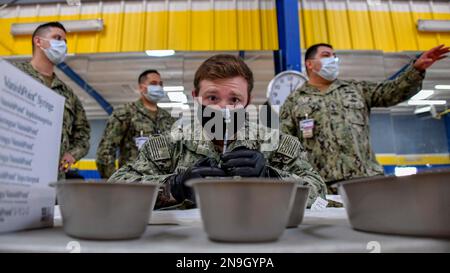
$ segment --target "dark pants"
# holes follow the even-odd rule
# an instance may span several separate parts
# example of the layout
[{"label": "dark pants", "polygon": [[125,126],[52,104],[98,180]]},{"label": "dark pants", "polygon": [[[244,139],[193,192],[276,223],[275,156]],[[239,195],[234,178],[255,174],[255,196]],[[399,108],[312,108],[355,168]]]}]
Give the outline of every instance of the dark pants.
[{"label": "dark pants", "polygon": [[66,179],[79,179],[84,180],[84,177],[78,173],[78,170],[69,170],[66,174]]}]

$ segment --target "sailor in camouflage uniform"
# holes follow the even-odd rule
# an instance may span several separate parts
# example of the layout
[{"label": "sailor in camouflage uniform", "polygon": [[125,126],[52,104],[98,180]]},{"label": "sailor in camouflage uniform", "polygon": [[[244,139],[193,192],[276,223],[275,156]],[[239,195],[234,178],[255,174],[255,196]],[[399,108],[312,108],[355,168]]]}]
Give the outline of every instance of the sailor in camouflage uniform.
[{"label": "sailor in camouflage uniform", "polygon": [[[378,83],[350,80],[338,80],[338,61],[331,46],[326,44],[318,44],[309,48],[305,55],[305,63],[310,81],[288,96],[280,111],[281,131],[297,137],[308,152],[309,160],[329,185],[337,181],[360,177],[383,175],[383,168],[379,165],[371,148],[369,137],[369,116],[371,107],[387,107],[395,105],[411,97],[420,91],[425,74],[425,70],[438,60],[444,58],[444,54],[450,51],[442,45],[425,52],[407,67],[397,78]],[[328,189],[333,192],[333,188]]]},{"label": "sailor in camouflage uniform", "polygon": [[161,134],[169,131],[172,125],[175,121],[168,112],[158,107],[156,104],[159,100],[165,97],[165,93],[162,87],[163,85],[160,74],[155,70],[146,70],[138,77],[139,89],[141,95],[140,99],[135,102],[126,104],[113,112],[108,121],[97,150],[96,164],[101,177],[108,178],[113,174],[115,170],[116,151],[119,150],[119,167],[136,159],[139,150],[151,134]]},{"label": "sailor in camouflage uniform", "polygon": [[56,22],[51,22],[39,26],[32,35],[33,51],[33,56],[31,62],[23,63],[13,63],[20,69],[65,98],[65,105],[63,117],[62,133],[60,151],[60,165],[58,179],[64,179],[66,173],[75,162],[79,160],[87,154],[89,149],[90,126],[87,120],[85,112],[80,100],[69,87],[58,78],[54,72],[54,66],[64,61],[67,50],[66,43],[66,31],[60,23]]},{"label": "sailor in camouflage uniform", "polygon": [[307,185],[310,189],[308,207],[319,197],[325,198],[326,187],[322,179],[307,161],[302,147],[297,138],[287,135],[280,135],[277,130],[273,130],[268,133],[259,134],[257,124],[246,119],[238,126],[231,126],[233,139],[227,142],[217,137],[211,138],[211,133],[205,130],[207,122],[211,120],[203,115],[207,109],[215,107],[216,114],[230,105],[234,106],[233,111],[248,105],[250,93],[253,87],[253,76],[251,71],[245,63],[237,57],[230,55],[216,55],[205,61],[197,71],[195,75],[193,96],[199,104],[200,116],[196,116],[192,126],[192,119],[182,125],[182,129],[178,126],[174,126],[171,133],[150,137],[140,152],[137,160],[124,166],[112,175],[110,182],[119,181],[164,184],[163,191],[159,194],[156,208],[171,206],[188,208],[194,205],[194,197],[190,188],[184,185],[186,181],[193,178],[218,177],[269,177],[279,179],[295,180],[302,185]]}]

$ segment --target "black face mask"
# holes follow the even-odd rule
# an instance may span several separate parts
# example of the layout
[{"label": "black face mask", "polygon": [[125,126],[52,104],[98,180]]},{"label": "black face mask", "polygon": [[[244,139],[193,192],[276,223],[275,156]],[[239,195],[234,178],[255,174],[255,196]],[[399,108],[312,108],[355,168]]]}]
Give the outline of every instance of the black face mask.
[{"label": "black face mask", "polygon": [[226,129],[228,129],[227,139],[231,139],[238,131],[244,127],[245,123],[246,115],[245,108],[239,108],[230,110],[229,124],[226,121],[225,113],[220,109],[216,109],[212,107],[201,105],[201,111],[198,115],[200,121],[201,120],[203,129],[215,140],[224,140],[225,138]]}]

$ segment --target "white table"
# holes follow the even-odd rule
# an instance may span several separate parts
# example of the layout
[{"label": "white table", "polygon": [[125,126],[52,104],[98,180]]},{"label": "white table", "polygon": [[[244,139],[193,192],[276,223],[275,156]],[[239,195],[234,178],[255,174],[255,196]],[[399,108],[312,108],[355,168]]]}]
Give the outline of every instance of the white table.
[{"label": "white table", "polygon": [[0,252],[71,252],[74,247],[82,252],[155,252],[159,253],[168,252],[228,252],[232,253],[283,252],[369,252],[378,246],[381,252],[450,252],[450,239],[439,239],[386,235],[362,232],[354,230],[349,225],[344,208],[329,208],[319,211],[313,211],[307,210],[302,224],[297,228],[286,229],[278,241],[266,243],[222,243],[210,241],[203,229],[198,209],[183,211],[154,211],[151,222],[142,238],[122,241],[93,241],[76,239],[66,235],[62,229],[60,216],[55,214],[55,227],[51,228],[10,233],[0,235]]}]

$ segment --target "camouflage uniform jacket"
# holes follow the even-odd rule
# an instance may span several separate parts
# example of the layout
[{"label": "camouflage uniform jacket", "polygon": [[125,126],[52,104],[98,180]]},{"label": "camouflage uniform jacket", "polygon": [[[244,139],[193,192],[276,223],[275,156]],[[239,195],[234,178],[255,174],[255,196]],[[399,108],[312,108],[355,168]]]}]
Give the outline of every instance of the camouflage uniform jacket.
[{"label": "camouflage uniform jacket", "polygon": [[[336,181],[358,177],[382,175],[384,170],[377,162],[370,145],[369,134],[369,116],[371,107],[387,107],[395,105],[409,98],[418,92],[421,88],[424,73],[418,71],[411,65],[394,80],[388,80],[378,83],[350,80],[335,80],[324,94],[318,89],[307,83],[288,96],[280,112],[280,119],[282,132],[298,137],[307,152],[311,163],[320,173],[326,182]],[[313,137],[304,138],[300,126],[300,122],[307,119],[314,119]]]},{"label": "camouflage uniform jacket", "polygon": [[[183,172],[199,160],[206,157],[215,158],[220,164],[220,153],[214,146],[213,142],[204,138],[191,138],[187,141],[185,136],[192,136],[192,132],[196,135],[204,135],[200,126],[196,126],[194,130],[189,129],[181,133],[181,129],[174,128],[170,134],[151,137],[146,143],[139,154],[137,160],[124,166],[112,175],[110,180],[131,182],[152,183],[165,183],[169,176]],[[232,151],[240,146],[261,151],[264,155],[267,161],[266,165],[274,171],[283,179],[294,179],[300,184],[310,186],[309,207],[318,196],[325,198],[326,188],[323,180],[307,161],[302,147],[297,138],[287,135],[281,135],[275,131],[271,134],[265,134],[264,139],[258,138],[255,124],[247,121],[245,125],[245,130],[240,130],[238,134],[237,139],[229,144],[226,151]],[[166,185],[163,193],[158,196],[158,202],[170,195],[170,186]],[[245,131],[245,136],[239,135]],[[274,139],[279,140],[271,143]]]},{"label": "camouflage uniform jacket", "polygon": [[154,134],[159,134],[170,131],[172,125],[175,121],[168,112],[158,107],[157,109],[156,118],[152,117],[149,110],[144,105],[141,99],[135,102],[126,104],[123,108],[118,109],[113,112],[108,121],[102,138],[97,149],[97,156],[96,161],[98,170],[100,173],[101,177],[107,178],[111,176],[115,170],[116,151],[119,149],[119,168],[129,161],[133,161],[138,156],[138,149],[135,143],[135,137],[146,136]]},{"label": "camouflage uniform jacket", "polygon": [[[80,100],[74,93],[71,88],[64,83],[54,74],[53,81],[49,87],[57,93],[65,98],[64,112],[63,117],[62,134],[60,152],[60,159],[67,152],[71,154],[75,159],[77,161],[84,157],[88,152],[90,146],[89,142],[90,136],[90,126],[87,120],[85,112]],[[15,66],[46,86],[44,77],[39,72],[34,69],[30,62],[25,63],[14,63]],[[64,173],[59,172],[59,180],[65,177]]]}]

